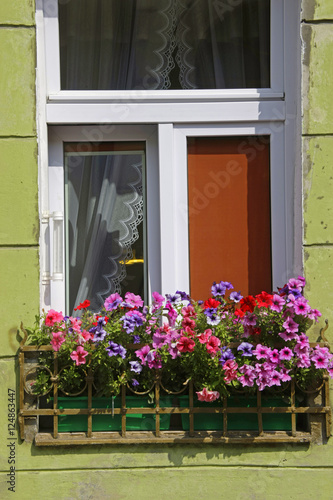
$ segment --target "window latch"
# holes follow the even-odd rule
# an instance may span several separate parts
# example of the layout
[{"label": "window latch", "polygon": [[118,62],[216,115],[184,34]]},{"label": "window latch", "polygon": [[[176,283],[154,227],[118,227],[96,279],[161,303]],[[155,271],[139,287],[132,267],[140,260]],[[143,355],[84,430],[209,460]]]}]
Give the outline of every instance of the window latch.
[{"label": "window latch", "polygon": [[59,211],[53,212],[43,212],[41,222],[48,225],[50,247],[50,253],[52,257],[52,272],[51,274],[50,263],[51,259],[48,257],[42,279],[44,284],[50,281],[62,281],[64,278],[64,269],[63,259],[64,253],[63,246],[64,242],[63,233],[63,225],[64,217],[63,213]]}]

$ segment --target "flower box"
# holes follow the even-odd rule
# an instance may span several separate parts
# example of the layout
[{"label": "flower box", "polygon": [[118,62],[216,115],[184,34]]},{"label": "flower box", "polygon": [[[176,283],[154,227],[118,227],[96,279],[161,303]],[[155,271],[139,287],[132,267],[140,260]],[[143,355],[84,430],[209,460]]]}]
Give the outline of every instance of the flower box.
[{"label": "flower box", "polygon": [[[230,431],[240,430],[245,431],[259,431],[257,413],[229,413],[227,419],[227,430]],[[291,431],[291,414],[274,413],[262,413],[263,431]],[[194,430],[223,430],[223,413],[194,413]],[[254,395],[249,397],[245,396],[239,397],[235,396],[230,396],[227,401],[228,407],[239,408],[257,408],[257,399]],[[261,403],[262,407],[285,407],[289,405],[280,397],[263,397]],[[222,401],[211,403],[196,401],[193,407],[200,408],[219,408],[223,407]],[[190,427],[188,414],[182,414],[182,429],[188,431]],[[180,396],[180,407],[189,407],[189,396]]]},{"label": "flower box", "polygon": [[[112,398],[92,398],[92,407],[96,409],[111,409],[111,414],[96,414],[92,416],[92,431],[121,431],[122,428],[121,415],[117,414],[112,415]],[[86,432],[88,429],[88,416],[83,414],[71,415],[62,414],[58,418],[58,428],[59,432]],[[156,422],[155,415],[142,413],[126,414],[126,430],[131,431],[136,431],[155,430]],[[88,409],[88,398],[83,396],[79,397],[58,397],[58,409]],[[154,408],[154,405],[150,403],[147,396],[126,396],[126,402],[127,408]],[[170,426],[170,414],[164,414],[160,416],[160,430],[168,430]],[[160,398],[160,406],[171,406],[172,402],[172,398],[167,396]],[[117,409],[121,408],[121,398],[117,396],[114,400],[114,408]]]},{"label": "flower box", "polygon": [[[155,291],[151,305],[144,305],[142,298],[127,292],[124,299],[116,292],[106,299],[100,312],[88,311],[89,301],[85,301],[76,308],[81,316],[64,316],[62,312],[50,310],[37,320],[35,327],[24,332],[20,355],[21,387],[20,401],[24,403],[24,391],[30,399],[58,394],[58,405],[36,411],[22,408],[21,423],[31,415],[53,416],[53,438],[57,439],[58,432],[86,431],[88,440],[101,438],[91,435],[97,431],[118,431],[127,443],[126,431],[155,431],[155,438],[167,440],[168,436],[160,436],[170,425],[170,417],[174,412],[173,426],[183,427],[183,439],[194,438],[195,430],[220,431],[223,440],[228,431],[248,431],[262,440],[264,432],[285,431],[286,436],[293,438],[299,433],[303,441],[312,423],[305,418],[309,414],[325,417],[327,436],[330,432],[329,425],[330,410],[328,394],[328,377],[333,378],[333,355],[325,338],[319,343],[311,343],[305,332],[320,316],[320,312],[312,308],[302,294],[305,283],[305,279],[299,276],[274,293],[261,292],[255,296],[242,297],[239,292],[228,292],[234,287],[228,282],[214,283],[211,290],[213,296],[204,301],[194,301],[184,291],[163,297]],[[306,400],[300,393],[306,394],[313,385],[321,394],[320,411],[313,403],[299,408],[295,402]],[[174,398],[160,399],[160,394],[190,394],[180,398],[180,408],[172,405]],[[151,394],[164,410],[149,404],[147,395],[134,398],[131,394]],[[25,365],[25,355],[35,350],[34,367]],[[88,412],[88,402],[81,396],[90,394],[94,396]],[[62,395],[73,396],[74,400],[62,399]],[[132,439],[140,439],[140,432]],[[25,435],[21,424],[21,435]]]}]

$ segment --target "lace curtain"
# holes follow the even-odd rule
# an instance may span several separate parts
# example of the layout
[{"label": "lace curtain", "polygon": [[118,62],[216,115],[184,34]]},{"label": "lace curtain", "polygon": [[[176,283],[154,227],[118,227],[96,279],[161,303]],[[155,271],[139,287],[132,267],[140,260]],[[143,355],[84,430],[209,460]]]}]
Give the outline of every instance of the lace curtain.
[{"label": "lace curtain", "polygon": [[66,156],[67,186],[66,206],[67,220],[68,260],[67,267],[68,273],[67,282],[69,289],[67,295],[68,303],[68,311],[72,311],[75,306],[86,299],[91,301],[91,310],[99,311],[106,297],[112,293],[121,293],[123,280],[127,277],[125,262],[132,258],[132,248],[139,237],[138,228],[143,219],[142,168],[142,156],[138,154],[123,154],[83,156]]},{"label": "lace curtain", "polygon": [[103,90],[225,88],[264,88],[270,86],[270,2],[266,0],[242,0],[229,7],[218,0],[73,0],[59,4],[61,78],[62,90]]}]

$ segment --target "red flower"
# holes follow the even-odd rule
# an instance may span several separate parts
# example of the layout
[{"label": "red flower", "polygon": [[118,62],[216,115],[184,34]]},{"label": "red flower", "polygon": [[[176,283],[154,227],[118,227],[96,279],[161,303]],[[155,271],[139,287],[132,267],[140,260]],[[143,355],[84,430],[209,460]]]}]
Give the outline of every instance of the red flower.
[{"label": "red flower", "polygon": [[195,321],[189,318],[190,317],[185,317],[182,322],[182,327],[186,329],[187,327],[191,329],[195,328]]},{"label": "red flower", "polygon": [[177,345],[177,349],[181,352],[193,352],[195,346],[195,342],[191,339],[187,337],[183,336],[178,340]]},{"label": "red flower", "polygon": [[254,297],[250,295],[248,296],[243,298],[240,302],[240,308],[243,312],[247,312],[248,311],[252,313],[253,312],[256,305],[256,301]]},{"label": "red flower", "polygon": [[220,302],[219,302],[213,298],[210,298],[204,302],[204,309],[213,308],[218,308],[216,307],[220,306]]},{"label": "red flower", "polygon": [[235,315],[236,316],[240,318],[241,318],[245,315],[245,311],[244,313],[241,309],[236,309],[234,313]]},{"label": "red flower", "polygon": [[83,300],[85,301],[81,303],[75,308],[74,307],[75,312],[77,310],[85,309],[89,307],[90,305],[90,301],[86,299],[87,300]]},{"label": "red flower", "polygon": [[262,291],[261,294],[256,295],[257,302],[259,307],[269,307],[272,303],[272,298],[274,297],[266,292]]}]

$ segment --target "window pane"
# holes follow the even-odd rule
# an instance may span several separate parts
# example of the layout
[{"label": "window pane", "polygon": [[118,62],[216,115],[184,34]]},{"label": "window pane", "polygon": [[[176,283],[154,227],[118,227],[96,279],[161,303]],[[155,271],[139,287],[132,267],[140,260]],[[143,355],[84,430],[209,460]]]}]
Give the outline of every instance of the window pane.
[{"label": "window pane", "polygon": [[62,90],[90,90],[177,89],[270,88],[270,2],[266,0],[240,0],[236,2],[213,0],[72,0],[68,2],[59,2],[61,84]]},{"label": "window pane", "polygon": [[230,281],[236,289],[244,294],[255,294],[272,288],[271,271],[270,188],[269,163],[269,137],[252,137],[194,138],[188,140],[188,176],[190,287],[191,296],[195,299],[209,297],[212,281]]},{"label": "window pane", "polygon": [[142,143],[105,143],[100,146],[81,143],[65,145],[65,200],[66,222],[66,313],[71,313],[78,304],[86,299],[91,300],[91,310],[99,311],[106,297],[115,292],[123,295],[128,291],[144,296],[146,276],[145,241],[144,189],[145,151]]}]

